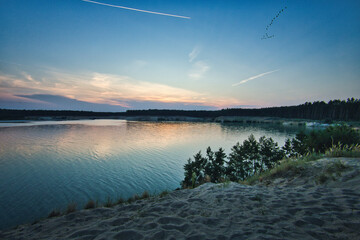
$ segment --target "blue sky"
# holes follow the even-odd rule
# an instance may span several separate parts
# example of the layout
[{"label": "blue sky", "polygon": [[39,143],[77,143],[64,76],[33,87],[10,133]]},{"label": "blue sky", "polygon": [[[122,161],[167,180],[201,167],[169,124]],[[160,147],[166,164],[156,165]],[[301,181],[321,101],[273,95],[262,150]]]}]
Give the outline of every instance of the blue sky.
[{"label": "blue sky", "polygon": [[[77,0],[0,0],[0,108],[31,109],[60,109],[106,111],[122,111],[128,109],[166,108],[171,109],[214,109],[232,107],[261,107],[299,104],[309,101],[354,98],[360,98],[360,1],[320,1],[278,1],[168,0],[96,0],[101,3],[189,17],[188,19],[134,11]],[[282,8],[284,9],[266,32],[266,27]],[[261,39],[265,33],[274,38]]]}]

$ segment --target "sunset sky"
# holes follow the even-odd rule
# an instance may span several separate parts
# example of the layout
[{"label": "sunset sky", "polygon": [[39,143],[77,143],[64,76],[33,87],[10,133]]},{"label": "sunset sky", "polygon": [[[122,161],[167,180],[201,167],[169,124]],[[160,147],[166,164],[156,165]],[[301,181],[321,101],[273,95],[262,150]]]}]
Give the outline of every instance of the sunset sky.
[{"label": "sunset sky", "polygon": [[123,111],[127,109],[215,109],[233,107],[262,107],[300,104],[309,101],[355,98],[360,98],[360,1],[304,0],[292,1],[246,0],[94,0],[0,0],[0,108],[19,109],[91,110],[96,111]]}]

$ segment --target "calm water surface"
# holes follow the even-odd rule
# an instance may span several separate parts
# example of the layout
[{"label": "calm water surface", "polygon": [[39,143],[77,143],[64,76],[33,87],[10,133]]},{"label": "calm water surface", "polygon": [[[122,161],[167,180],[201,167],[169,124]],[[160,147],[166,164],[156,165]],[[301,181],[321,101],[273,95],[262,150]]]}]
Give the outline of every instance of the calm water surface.
[{"label": "calm water surface", "polygon": [[120,197],[127,198],[136,193],[140,194],[147,189],[151,193],[158,193],[164,190],[171,190],[179,187],[183,176],[183,166],[190,157],[200,150],[204,152],[209,145],[214,150],[223,147],[228,154],[231,148],[236,142],[245,140],[252,133],[257,138],[263,135],[271,137],[281,145],[287,137],[293,137],[300,129],[270,125],[256,125],[205,123],[173,122],[142,122],[119,120],[84,120],[79,121],[15,123],[0,123],[0,229],[8,228],[18,224],[31,222],[48,215],[50,211],[56,208],[65,210],[68,203],[75,202],[80,209],[90,199],[97,199],[103,202],[109,196],[114,199]]}]

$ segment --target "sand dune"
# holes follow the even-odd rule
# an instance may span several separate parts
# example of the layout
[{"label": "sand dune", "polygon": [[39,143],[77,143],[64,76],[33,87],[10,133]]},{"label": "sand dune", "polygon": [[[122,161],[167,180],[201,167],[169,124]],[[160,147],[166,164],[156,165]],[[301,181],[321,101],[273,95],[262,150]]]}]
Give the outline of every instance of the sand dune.
[{"label": "sand dune", "polygon": [[118,205],[112,208],[99,208],[91,210],[83,210],[59,217],[44,220],[32,225],[24,225],[12,230],[0,232],[0,239],[195,239],[328,239],[360,239],[360,159],[339,158],[343,163],[349,167],[343,171],[341,176],[337,176],[333,179],[329,179],[322,184],[316,184],[317,175],[334,159],[322,159],[311,163],[299,173],[259,183],[253,186],[242,185],[237,183],[214,184],[208,183],[194,189],[188,189],[175,191],[162,198],[158,197],[138,201],[131,204]]}]

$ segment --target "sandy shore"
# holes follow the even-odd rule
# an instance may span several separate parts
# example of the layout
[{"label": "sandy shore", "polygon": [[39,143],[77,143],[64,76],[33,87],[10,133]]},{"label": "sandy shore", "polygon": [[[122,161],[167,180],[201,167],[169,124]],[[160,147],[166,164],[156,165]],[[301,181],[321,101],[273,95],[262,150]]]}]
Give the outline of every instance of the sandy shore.
[{"label": "sandy shore", "polygon": [[360,239],[360,159],[339,158],[343,163],[349,167],[334,179],[330,179],[322,184],[315,183],[317,174],[329,163],[335,159],[322,159],[311,163],[298,174],[275,179],[269,182],[264,181],[254,186],[243,185],[236,183],[215,184],[207,183],[195,189],[174,191],[162,198],[157,197],[140,201],[130,204],[118,205],[112,208],[101,208],[89,210],[83,210],[59,217],[47,219],[32,225],[24,225],[12,230],[0,232],[0,239],[195,239],[328,239]]}]

